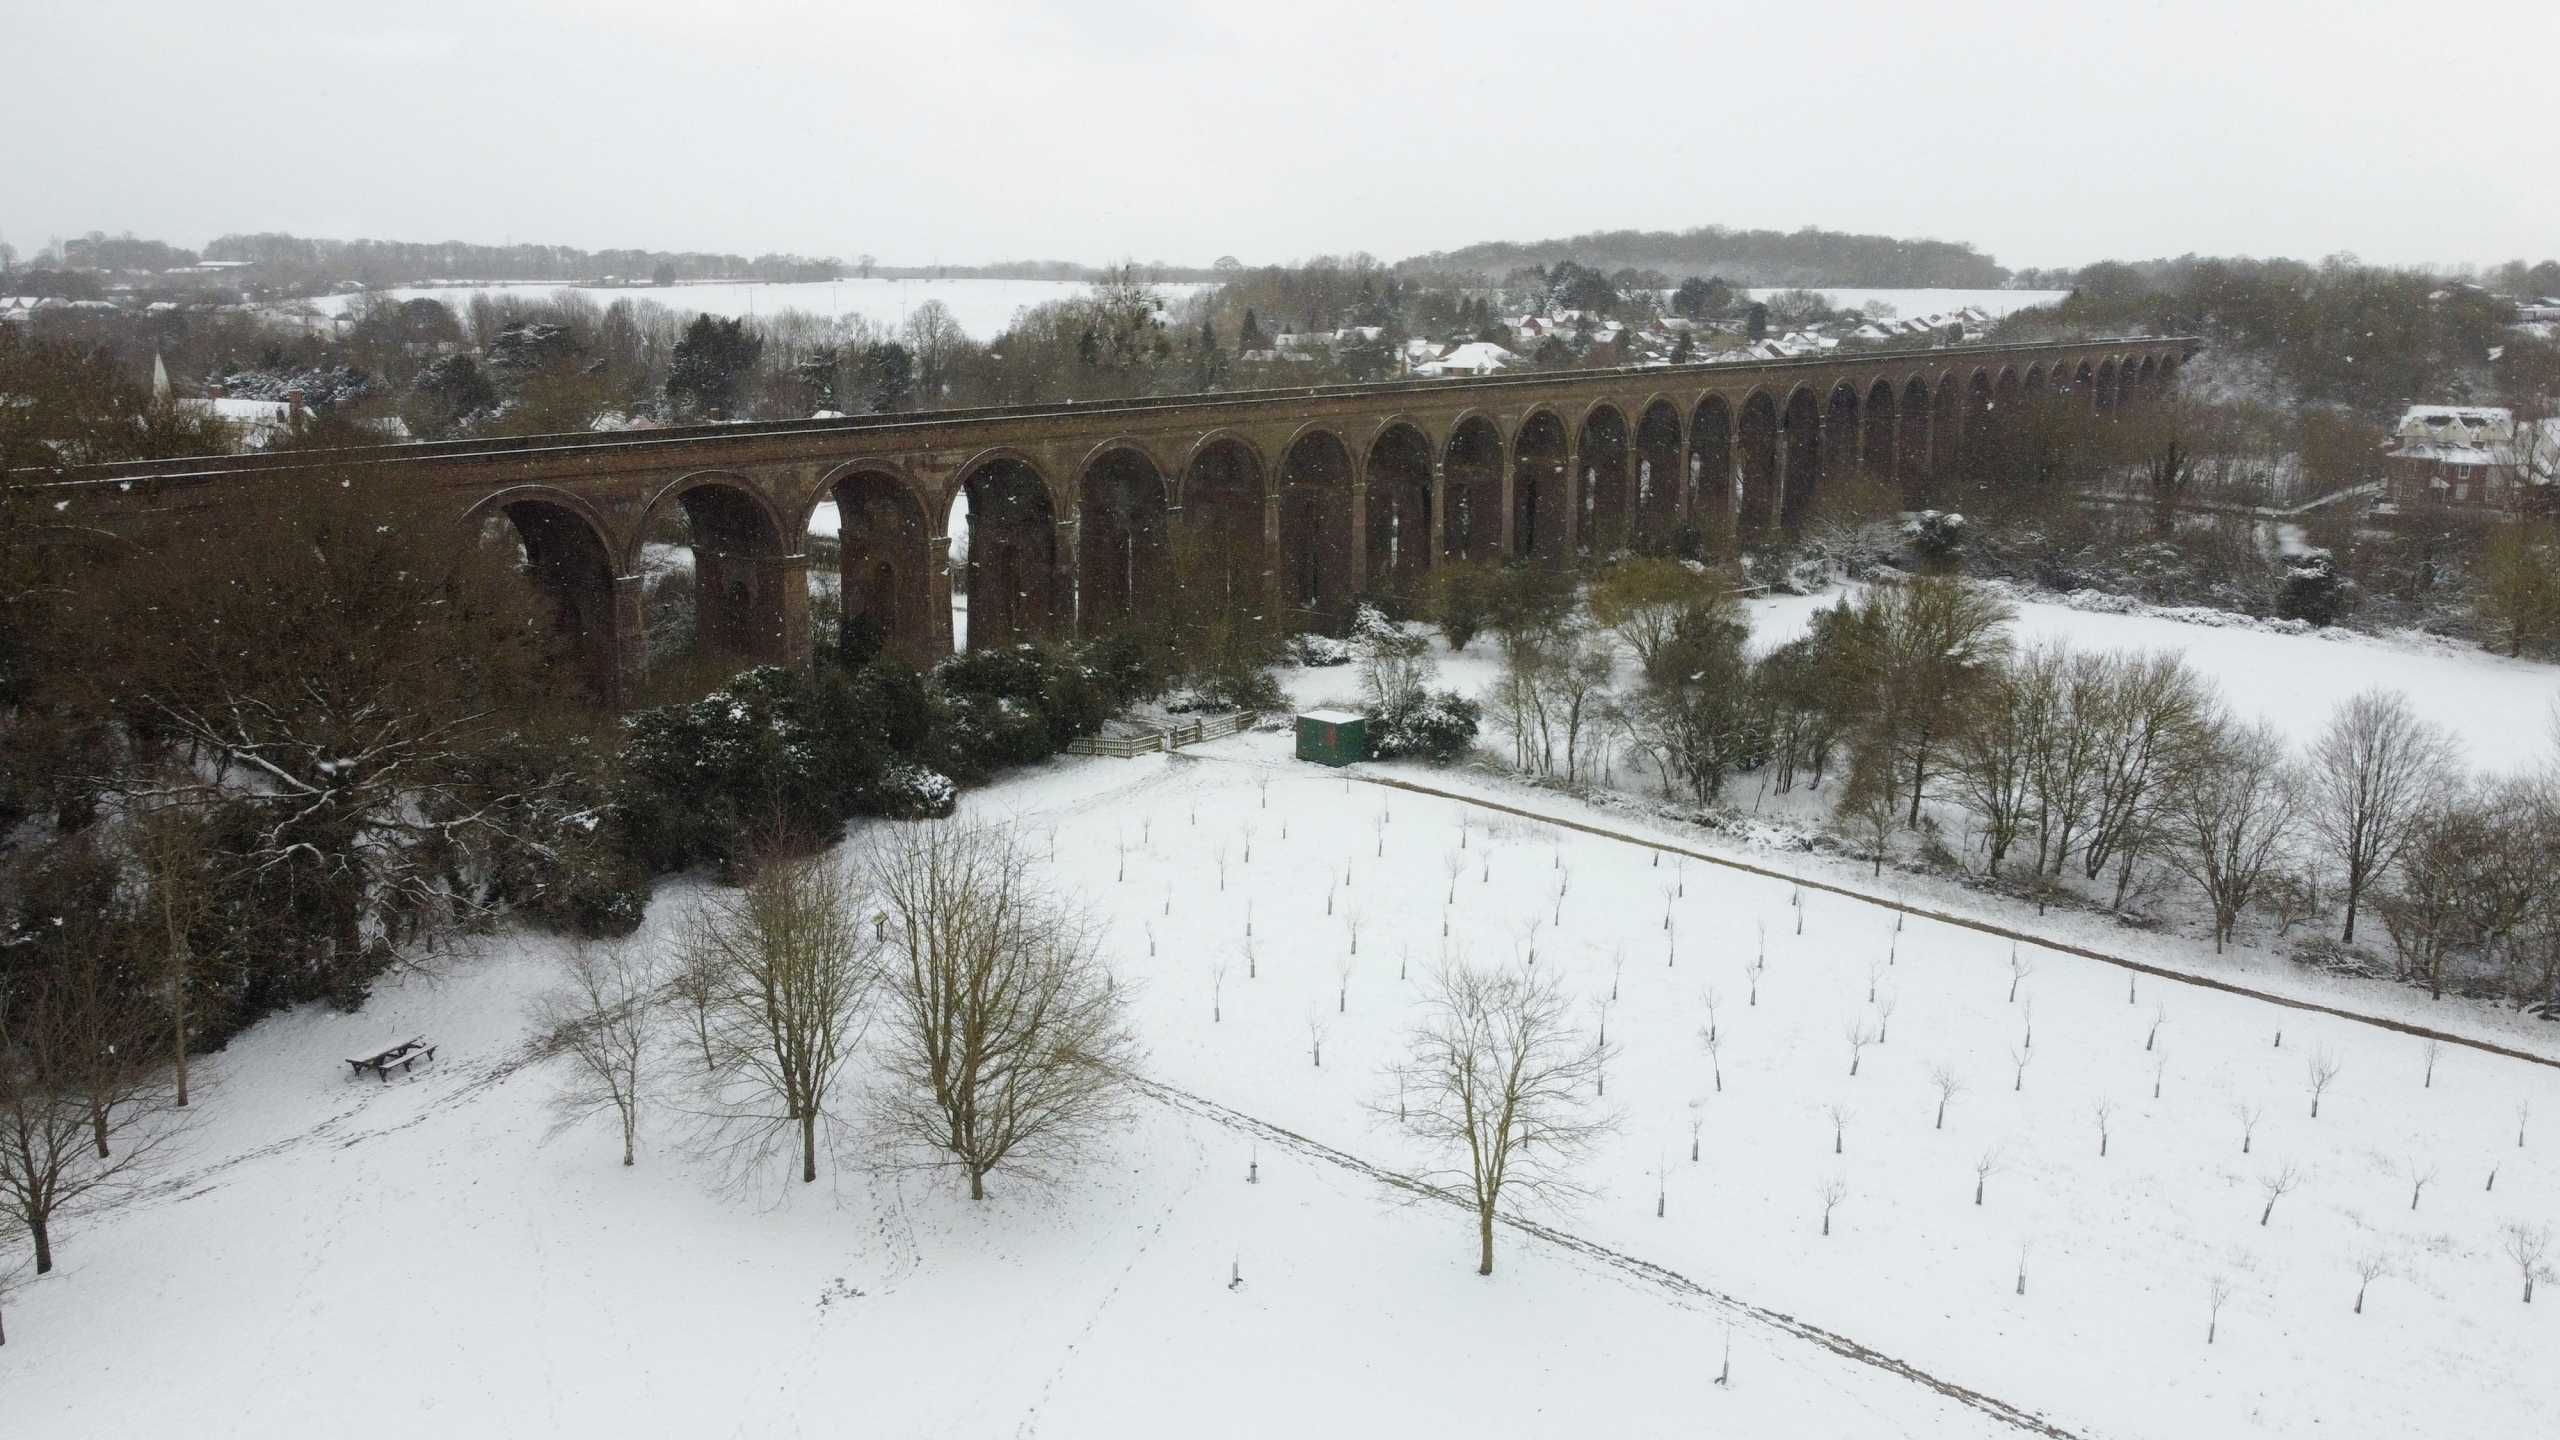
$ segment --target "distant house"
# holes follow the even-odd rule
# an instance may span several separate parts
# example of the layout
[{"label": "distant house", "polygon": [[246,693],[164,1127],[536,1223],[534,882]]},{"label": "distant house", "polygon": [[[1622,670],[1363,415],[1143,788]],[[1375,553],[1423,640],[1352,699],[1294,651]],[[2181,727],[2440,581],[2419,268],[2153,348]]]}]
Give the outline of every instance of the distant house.
[{"label": "distant house", "polygon": [[2434,502],[2466,507],[2514,508],[2527,488],[2549,487],[2560,479],[2560,418],[2518,423],[2505,407],[2418,405],[2409,407],[2395,429],[2393,443],[2386,457],[2390,497],[2398,503]]},{"label": "distant house", "polygon": [[1495,343],[1477,341],[1456,346],[1441,358],[1414,365],[1411,371],[1415,376],[1432,377],[1454,375],[1485,375],[1521,363],[1522,357]]}]

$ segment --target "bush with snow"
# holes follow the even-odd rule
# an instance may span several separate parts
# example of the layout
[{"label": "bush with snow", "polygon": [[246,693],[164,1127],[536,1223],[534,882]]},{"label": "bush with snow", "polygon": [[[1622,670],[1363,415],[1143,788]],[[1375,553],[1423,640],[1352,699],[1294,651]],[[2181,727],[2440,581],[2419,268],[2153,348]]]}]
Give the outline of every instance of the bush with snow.
[{"label": "bush with snow", "polygon": [[1445,765],[1471,752],[1483,716],[1480,704],[1450,690],[1428,691],[1416,687],[1380,709],[1372,716],[1371,739],[1373,752],[1381,759],[1412,758]]},{"label": "bush with snow", "polygon": [[1296,665],[1306,668],[1324,668],[1349,664],[1354,658],[1354,651],[1347,641],[1307,631],[1291,637],[1284,647],[1288,659]]}]

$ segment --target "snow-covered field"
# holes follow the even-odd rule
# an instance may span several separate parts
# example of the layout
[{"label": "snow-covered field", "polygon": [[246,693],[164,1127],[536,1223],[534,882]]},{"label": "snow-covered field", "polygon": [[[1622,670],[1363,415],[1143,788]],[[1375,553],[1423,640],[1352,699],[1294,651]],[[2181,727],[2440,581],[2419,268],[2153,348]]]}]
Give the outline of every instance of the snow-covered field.
[{"label": "snow-covered field", "polygon": [[[1058,300],[1082,297],[1090,288],[1083,282],[994,279],[852,279],[796,283],[700,283],[667,287],[589,288],[530,283],[404,288],[384,292],[397,299],[434,298],[460,310],[478,293],[544,296],[566,289],[606,306],[621,298],[653,303],[687,314],[702,312],[720,316],[771,315],[790,310],[825,316],[859,315],[878,327],[896,327],[927,300],[940,300],[967,334],[983,340],[1002,331],[1020,310]],[[1210,286],[1191,282],[1157,285],[1169,305]],[[331,313],[343,308],[351,296],[331,296],[312,302]]]},{"label": "snow-covered field", "polygon": [[[2016,1005],[2005,944],[1830,896],[1811,898],[1799,937],[1787,885],[1361,784],[1286,762],[1285,736],[1251,733],[1179,760],[1061,762],[971,796],[968,813],[1014,826],[1062,888],[1105,914],[1161,1082],[1394,1171],[1424,1158],[1372,1112],[1424,970],[1445,949],[1490,963],[1536,954],[1608,1020],[1623,1053],[1606,1086],[1624,1121],[1589,1171],[1601,1194],[1554,1221],[1589,1250],[1506,1232],[1496,1277],[1477,1279],[1466,1217],[1195,1109],[1144,1101],[1110,1150],[1049,1192],[1007,1186],[974,1210],[944,1179],[868,1167],[852,1143],[817,1185],[727,1193],[683,1150],[673,1097],[657,1102],[639,1169],[624,1172],[601,1125],[549,1136],[551,1075],[519,1060],[549,941],[513,937],[439,982],[398,985],[354,1018],[311,1010],[264,1024],[213,1061],[196,1122],[151,1196],[62,1236],[62,1268],[18,1300],[0,1370],[11,1439],[143,1433],[318,1435],[393,1422],[467,1434],[835,1434],[927,1434],[1666,1433],[1965,1436],[2018,1433],[1922,1383],[1822,1348],[1633,1263],[1831,1330],[2084,1436],[2531,1434],[2559,1400],[2560,1306],[2524,1307],[2498,1229],[2560,1207],[2560,1132],[2515,1145],[2518,1103],[2560,1125],[2560,1072],[2455,1050],[2425,1088],[2417,1040],[2147,978],[2033,949]],[[426,1031],[446,1047],[435,1069],[389,1086],[347,1080],[338,1056],[379,1035]],[[1892,1019],[1851,1078],[1843,1026],[1874,1021],[1871,986]],[[2343,1067],[2315,1122],[2307,1113],[2306,1060],[2326,1052]],[[2302,1179],[2262,1227],[2260,1177],[2289,1164]],[[2354,1261],[2372,1253],[2394,1262],[2356,1316]],[[1964,1082],[1939,1131],[1928,1071],[1943,1063]],[[2216,1345],[2204,1345],[2208,1284],[2232,1285]],[[1697,1037],[1716,993],[1724,1089]],[[1824,1238],[1815,1187],[1836,1175],[1848,1195]],[[685,903],[680,887],[654,907],[648,940],[661,944]],[[2265,1107],[2245,1157],[2234,1101]],[[2012,1084],[2031,1004],[2035,1039],[2022,1090]],[[1972,1204],[1977,1159],[1998,1150],[1982,1206]],[[1734,1384],[1711,1384],[1731,1324]],[[2092,1107],[2116,1105],[2103,1160]],[[2410,1166],[2438,1177],[2410,1210]],[[1854,1110],[1835,1154],[1830,1105]],[[1766,933],[1756,1005],[1748,968]]]},{"label": "snow-covered field", "polygon": [[[2082,609],[2050,600],[2016,600],[2012,639],[2020,645],[2054,640],[2090,650],[2172,650],[2212,681],[2243,718],[2266,718],[2302,745],[2316,738],[2340,702],[2377,686],[2401,690],[2420,715],[2445,727],[2461,740],[2473,768],[2510,774],[2540,765],[2552,756],[2551,707],[2560,700],[2560,667],[2488,654],[2475,648],[2419,636],[2377,638],[2337,628],[2301,636],[2245,623],[2206,626],[2149,614],[2114,614]],[[1754,600],[1750,606],[1755,643],[1770,646],[1804,632],[1814,609],[1838,603],[1839,591],[1813,597],[1776,597]]]},{"label": "snow-covered field", "polygon": [[[2068,291],[1992,289],[1982,290],[1944,288],[1881,289],[1806,287],[1818,291],[1835,309],[1868,308],[1880,302],[1892,306],[1898,318],[1914,318],[1973,306],[1997,319],[2028,307],[2053,303],[2063,298]],[[1774,287],[1751,292],[1756,298],[1765,299],[1779,292]]]}]

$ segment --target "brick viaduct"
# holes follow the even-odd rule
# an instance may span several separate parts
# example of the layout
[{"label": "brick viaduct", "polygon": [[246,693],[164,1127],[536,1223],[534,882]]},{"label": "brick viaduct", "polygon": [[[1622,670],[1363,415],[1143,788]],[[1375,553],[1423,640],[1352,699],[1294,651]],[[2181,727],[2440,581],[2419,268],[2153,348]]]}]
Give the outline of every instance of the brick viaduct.
[{"label": "brick viaduct", "polygon": [[1660,544],[1691,523],[1714,541],[1797,525],[1825,480],[1851,466],[1894,481],[1913,504],[2028,404],[2114,409],[2167,387],[2194,344],[2175,337],[1848,353],[1789,361],[1579,371],[605,434],[579,434],[151,462],[80,470],[43,480],[54,509],[101,525],[222,506],[262,480],[321,472],[440,504],[470,526],[512,522],[534,579],[558,599],[600,697],[617,701],[646,670],[641,547],[672,505],[690,521],[700,637],[748,658],[797,663],[809,654],[807,533],[824,501],[838,507],[844,613],[876,620],[890,652],[923,664],[953,650],[949,533],[956,496],[968,496],[970,633],[976,644],[1161,622],[1181,572],[1195,602],[1268,606],[1303,623],[1339,620],[1360,593],[1410,594],[1437,558],[1520,558],[1563,567],[1631,545]]}]

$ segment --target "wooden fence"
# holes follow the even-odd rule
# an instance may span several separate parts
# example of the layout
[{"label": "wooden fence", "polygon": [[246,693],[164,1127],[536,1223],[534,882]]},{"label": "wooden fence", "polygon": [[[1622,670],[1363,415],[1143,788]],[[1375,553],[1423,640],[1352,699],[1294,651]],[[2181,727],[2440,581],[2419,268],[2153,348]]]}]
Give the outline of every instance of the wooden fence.
[{"label": "wooden fence", "polygon": [[1189,723],[1134,736],[1096,736],[1072,740],[1065,747],[1066,753],[1127,759],[1143,754],[1165,752],[1238,733],[1248,728],[1253,721],[1250,715],[1238,713],[1223,716],[1207,717]]}]

